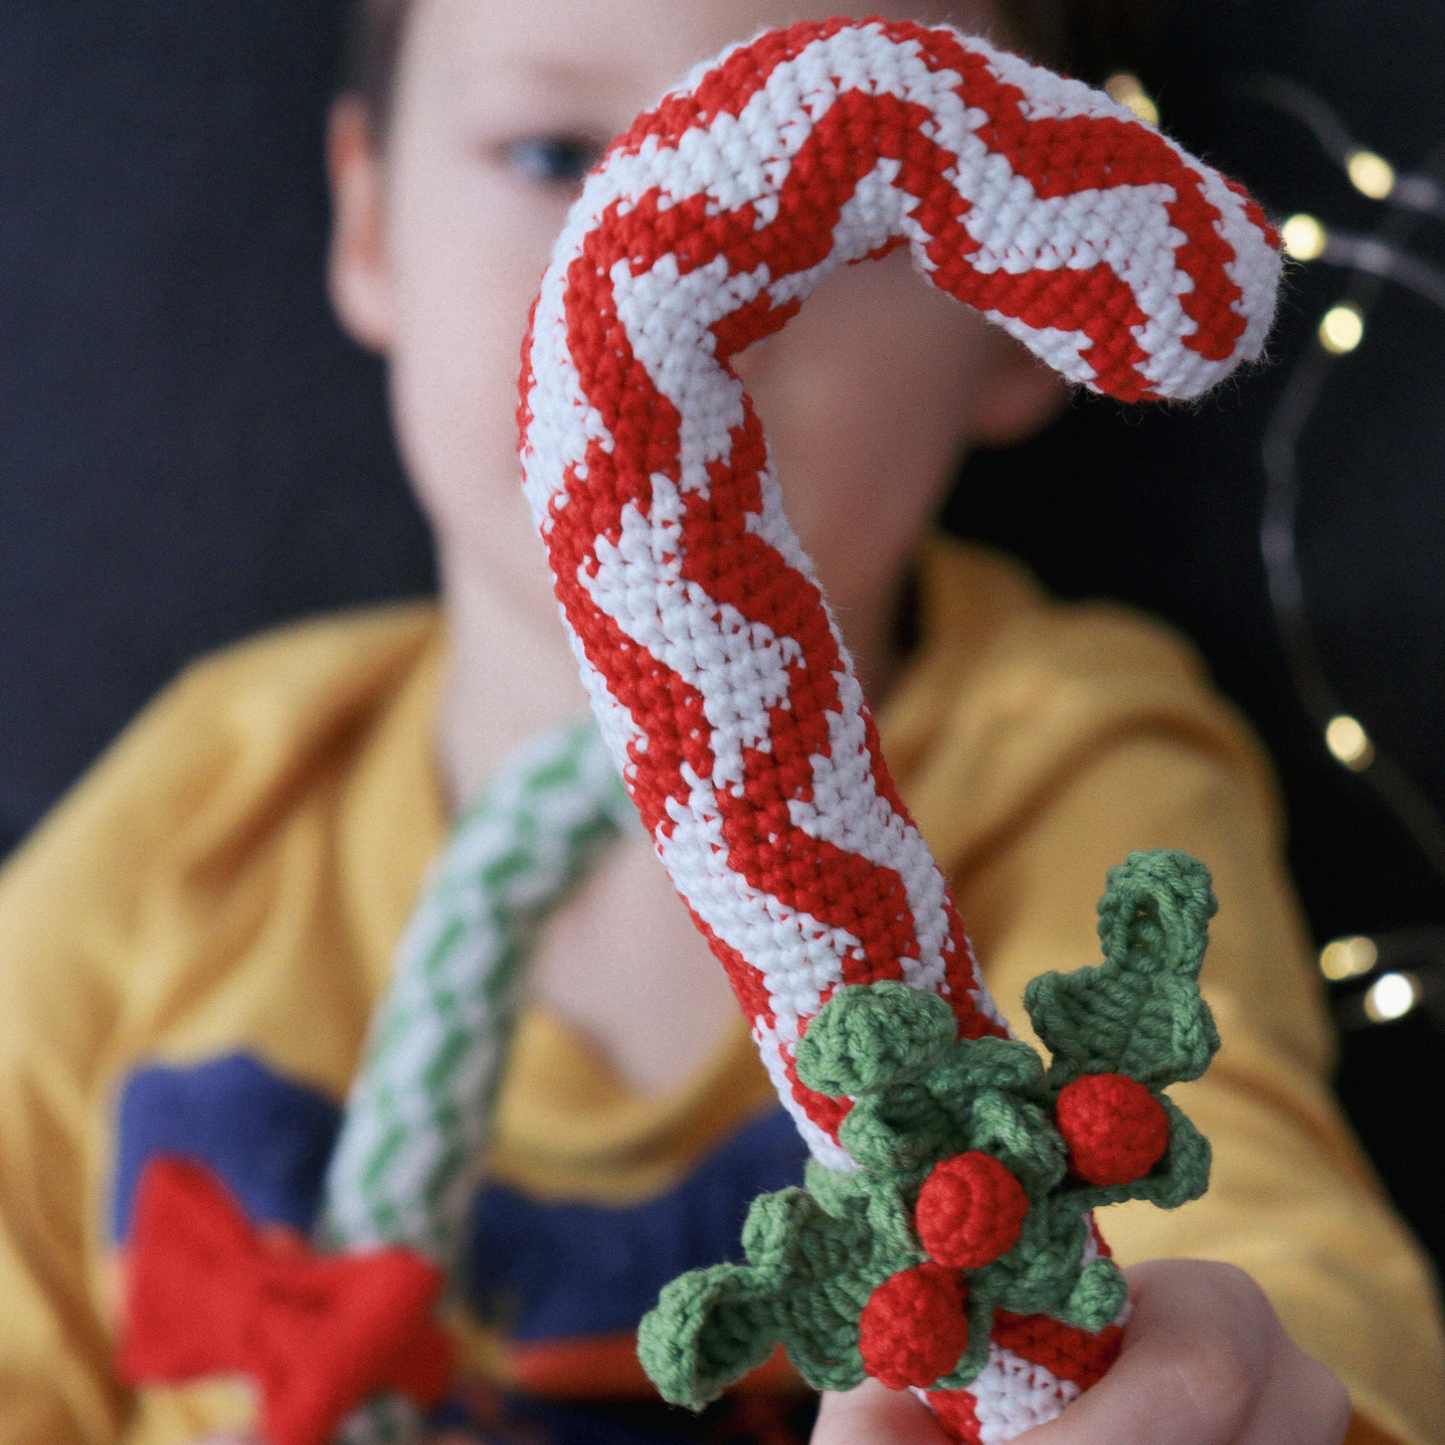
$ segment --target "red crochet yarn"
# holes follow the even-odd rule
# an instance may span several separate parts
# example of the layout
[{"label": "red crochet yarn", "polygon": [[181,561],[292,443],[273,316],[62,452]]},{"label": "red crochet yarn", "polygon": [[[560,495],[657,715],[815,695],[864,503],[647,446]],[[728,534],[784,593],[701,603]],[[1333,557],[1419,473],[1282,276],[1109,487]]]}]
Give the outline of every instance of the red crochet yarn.
[{"label": "red crochet yarn", "polygon": [[[840,1137],[855,1091],[815,1088],[799,1076],[798,1042],[842,988],[902,984],[945,998],[963,1039],[1008,1036],[980,978],[946,881],[898,795],[841,636],[788,521],[759,416],[733,361],[749,345],[781,330],[828,271],[906,246],[930,283],[991,317],[1068,378],[1124,400],[1199,395],[1264,346],[1281,268],[1277,240],[1252,201],[1110,100],[949,29],[893,20],[833,18],[768,33],[697,70],[612,145],[571,212],[534,306],[524,353],[519,413],[524,488],[603,735],[660,859],[734,984],[769,1072],[819,1166],[849,1173],[860,1164]],[[873,1290],[860,1318],[859,1348],[867,1373],[897,1388],[951,1378],[968,1340],[959,1270],[934,1260],[896,1273]],[[769,1290],[752,1343],[770,1331],[798,1345],[797,1359],[838,1361],[839,1307],[903,1258],[849,1260],[798,1267],[749,1262],[728,1288]],[[647,1358],[668,1399],[701,1407],[729,1373],[711,1344],[721,1330],[728,1361],[746,1356],[733,1295],[698,1296],[696,1275],[654,1313]],[[996,1443],[1056,1416],[1067,1393],[1011,1351],[987,1349],[993,1282],[977,1287],[968,1405],[940,1412],[961,1433],[973,1408]],[[1009,1219],[938,1188],[942,1247],[974,1260],[1004,1247]],[[1122,1306],[1122,1280],[1098,1269],[1088,1319]],[[1063,1291],[1075,1236],[1042,1241]],[[777,1217],[778,1239],[814,1238],[812,1226]],[[866,1185],[896,1203],[900,1186],[882,1171]]]},{"label": "red crochet yarn", "polygon": [[1082,1389],[1088,1389],[1105,1375],[1122,1349],[1123,1329],[1111,1324],[1095,1334],[1042,1315],[1021,1315],[1005,1310],[995,1312],[992,1341],[1021,1359],[1043,1366],[1059,1379],[1072,1381]]},{"label": "red crochet yarn", "polygon": [[638,119],[583,187],[543,282],[525,344],[518,413],[525,489],[605,737],[662,862],[734,981],[774,1080],[819,1161],[846,1169],[836,1101],[799,1085],[790,1072],[797,1038],[837,986],[902,979],[947,997],[967,1038],[1004,1031],[984,996],[957,910],[888,773],[869,713],[814,578],[785,521],[760,419],[732,362],[748,345],[782,329],[828,270],[906,245],[929,282],[997,320],[1068,377],[1123,399],[1197,395],[1261,348],[1273,309],[1280,259],[1257,206],[1112,101],[951,30],[899,20],[810,19],[733,49]]},{"label": "red crochet yarn", "polygon": [[1169,1140],[1169,1119],[1163,1106],[1143,1083],[1116,1072],[1080,1076],[1061,1090],[1056,1101],[1056,1124],[1070,1151],[1070,1167],[1076,1175],[1094,1185],[1111,1185],[1131,1182],[1148,1173],[1163,1155]]},{"label": "red crochet yarn", "polygon": [[964,1307],[966,1291],[956,1272],[934,1263],[925,1263],[892,1275],[874,1289],[860,1316],[860,1350],[867,1373],[891,1388],[928,1387],[953,1369],[969,1343]]},{"label": "red crochet yarn", "polygon": [[931,1257],[940,1264],[956,1268],[981,1268],[1008,1251],[1018,1240],[1030,1204],[1020,1181],[999,1159],[980,1151],[971,1151],[942,1162],[931,1172],[920,1193],[915,1211],[915,1223],[919,1238]]},{"label": "red crochet yarn", "polygon": [[975,1405],[975,1398],[969,1391],[931,1391],[926,1398],[935,1412],[939,1424],[947,1438],[962,1445],[980,1445],[982,1438],[982,1427]]}]

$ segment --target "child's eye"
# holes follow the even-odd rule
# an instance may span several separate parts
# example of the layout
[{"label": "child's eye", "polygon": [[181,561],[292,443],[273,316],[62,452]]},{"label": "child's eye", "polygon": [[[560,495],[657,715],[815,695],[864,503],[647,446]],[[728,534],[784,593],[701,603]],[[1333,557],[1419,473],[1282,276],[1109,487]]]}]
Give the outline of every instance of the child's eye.
[{"label": "child's eye", "polygon": [[603,146],[582,137],[538,136],[512,142],[503,149],[506,162],[527,180],[552,185],[577,185],[601,157]]}]

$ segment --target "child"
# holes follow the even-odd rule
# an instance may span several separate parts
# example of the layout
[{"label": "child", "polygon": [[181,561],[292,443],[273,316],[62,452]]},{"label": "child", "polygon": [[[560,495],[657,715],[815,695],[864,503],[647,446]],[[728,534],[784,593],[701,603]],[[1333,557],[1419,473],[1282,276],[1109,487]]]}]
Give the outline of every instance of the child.
[{"label": "child", "polygon": [[[770,0],[535,0],[524,8],[481,0],[371,4],[376,35],[369,91],[338,102],[329,150],[337,203],[332,292],[346,327],[388,355],[398,438],[438,540],[446,637],[430,608],[393,609],[288,628],[196,667],[143,717],[10,865],[1,886],[0,1289],[9,1308],[0,1355],[0,1439],[177,1440],[251,1423],[250,1401],[225,1384],[124,1394],[110,1376],[114,1296],[98,1241],[124,1242],[135,1176],[148,1156],[179,1151],[211,1165],[260,1223],[306,1230],[342,1099],[394,944],[446,825],[519,741],[586,706],[517,485],[513,397],[524,313],[578,177],[610,136],[694,60],[790,13]],[[1323,1089],[1328,1047],[1301,931],[1282,875],[1268,780],[1251,746],[1176,641],[1109,608],[1052,609],[1009,563],[926,537],[960,454],[1034,430],[1061,402],[1055,382],[998,332],[922,284],[899,255],[834,277],[790,328],[739,361],[767,426],[788,507],[876,701],[893,770],[955,887],[996,996],[1014,1019],[1029,974],[1093,961],[1092,906],[1106,868],[1136,846],[1183,846],[1211,865],[1222,905],[1204,981],[1226,1043],[1212,1074],[1180,1098],[1216,1143],[1214,1191],[1178,1216],[1119,1212],[1104,1225],[1124,1260],[1190,1253],[1249,1266],[1270,1298],[1222,1264],[1154,1263],[1135,1272],[1139,1311],[1116,1373],[1049,1431],[1056,1440],[1338,1441],[1346,1419],[1337,1387],[1280,1327],[1349,1381],[1362,1430],[1410,1441],[1439,1427],[1441,1341],[1426,1273],[1372,1186]],[[714,962],[644,843],[624,839],[543,934],[475,1215],[460,1395],[486,1432],[638,1440],[659,1429],[631,1362],[631,1327],[670,1275],[733,1250],[740,1202],[789,1176],[799,1161]],[[866,1389],[826,1405],[819,1439],[936,1440],[909,1398]],[[699,1428],[757,1437],[782,1425],[754,1391]],[[963,27],[1007,26],[1013,12],[953,9]],[[556,1402],[611,1399],[586,1415]]]}]

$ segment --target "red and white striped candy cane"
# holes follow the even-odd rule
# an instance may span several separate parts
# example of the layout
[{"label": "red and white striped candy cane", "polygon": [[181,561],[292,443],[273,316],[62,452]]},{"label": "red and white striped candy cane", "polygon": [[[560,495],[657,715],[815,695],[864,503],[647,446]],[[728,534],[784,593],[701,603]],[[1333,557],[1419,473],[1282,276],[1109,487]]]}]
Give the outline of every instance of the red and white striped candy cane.
[{"label": "red and white striped candy cane", "polygon": [[524,354],[521,452],[527,496],[550,556],[562,609],[608,743],[674,882],[731,978],[781,1096],[819,1159],[838,1167],[837,1106],[798,1084],[791,1061],[799,1031],[839,983],[900,979],[948,996],[967,1035],[1004,1027],[980,983],[946,883],[896,793],[840,635],[782,507],[760,423],[729,358],[785,323],[829,271],[904,241],[928,280],[984,311],[1070,379],[1125,399],[1197,396],[1261,349],[1271,318],[1281,263],[1260,211],[1242,192],[1102,94],[952,31],[902,22],[829,20],[768,33],[699,68],[614,144],[572,210],[541,288]]},{"label": "red and white striped candy cane", "polygon": [[802,1086],[793,1059],[800,1031],[839,985],[898,979],[947,997],[966,1036],[1006,1030],[979,978],[946,882],[894,789],[867,705],[810,564],[787,521],[757,414],[729,360],[750,343],[781,328],[829,271],[905,243],[926,279],[991,317],[1069,379],[1126,400],[1196,397],[1262,350],[1281,272],[1277,241],[1248,195],[1103,95],[944,27],[837,19],[767,33],[700,68],[613,144],[571,212],[542,285],[525,348],[520,421],[525,488],[603,734],[671,877],[731,979],[769,1072],[816,1158],[835,1169],[851,1167],[836,1130],[846,1105]]}]

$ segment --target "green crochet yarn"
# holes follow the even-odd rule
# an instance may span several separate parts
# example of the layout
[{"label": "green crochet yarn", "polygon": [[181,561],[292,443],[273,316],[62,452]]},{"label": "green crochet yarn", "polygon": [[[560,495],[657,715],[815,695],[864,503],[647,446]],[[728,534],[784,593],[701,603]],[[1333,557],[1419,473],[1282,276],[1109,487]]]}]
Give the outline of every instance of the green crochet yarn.
[{"label": "green crochet yarn", "polygon": [[[996,1038],[960,1039],[950,1006],[939,996],[894,982],[844,987],[815,1016],[797,1050],[798,1075],[809,1088],[854,1101],[838,1133],[859,1168],[845,1173],[810,1162],[804,1187],[761,1196],[751,1206],[743,1238],[746,1262],[692,1271],[669,1284],[639,1330],[639,1358],[665,1399],[699,1409],[783,1344],[795,1367],[814,1388],[840,1390],[862,1383],[859,1319],[874,1290],[891,1276],[930,1260],[914,1220],[920,1192],[936,1165],[968,1153],[985,1154],[1008,1168],[1028,1200],[1015,1243],[981,1267],[964,1269],[969,1345],[933,1388],[965,1388],[986,1364],[994,1310],[1046,1315],[1093,1332],[1115,1320],[1128,1295],[1122,1274],[1109,1258],[1085,1259],[1090,1209],[1132,1198],[1173,1208],[1205,1192],[1211,1159],[1208,1142],[1159,1090],[1202,1074],[1220,1041],[1196,982],[1215,902],[1206,868],[1185,853],[1137,852],[1110,873],[1099,911],[1104,963],[1069,974],[1049,973],[1031,981],[1024,1000],[1034,1027],[1053,1055],[1048,1070],[1029,1044]],[[1056,1113],[1060,1092],[1077,1080],[1122,1075],[1143,1085],[1168,1117],[1167,1146],[1141,1178],[1092,1184],[1080,1177]]]},{"label": "green crochet yarn", "polygon": [[391,982],[375,1013],[363,1064],[352,1086],[343,1129],[329,1165],[318,1233],[331,1247],[366,1248],[401,1243],[450,1268],[456,1258],[528,959],[545,919],[586,874],[620,830],[637,828],[636,814],[591,716],[566,721],[527,740],[504,760],[472,808],[462,816],[434,866],[398,949]]},{"label": "green crochet yarn", "polygon": [[[620,832],[636,830],[640,823],[591,715],[561,723],[525,741],[501,763],[474,806],[461,817],[432,871],[398,948],[390,984],[376,1011],[363,1064],[354,1082],[343,1128],[329,1164],[318,1234],[332,1248],[366,1249],[401,1243],[453,1271],[461,1254],[465,1223],[529,957],[548,914],[566,898]],[[419,1409],[401,1396],[378,1396],[348,1417],[338,1436],[339,1445],[407,1445],[425,1434]]]},{"label": "green crochet yarn", "polygon": [[1207,923],[1217,907],[1204,866],[1186,854],[1165,851],[1133,853],[1126,864],[1110,871],[1107,890],[1099,905],[1099,929],[1106,965],[1069,974],[1049,973],[1030,981],[1024,1002],[1038,1035],[1053,1055],[1048,1082],[1058,1088],[1083,1074],[1115,1070],[1156,1088],[1200,1077],[1220,1045],[1210,1011],[1199,999],[1196,981],[1207,943]]}]

